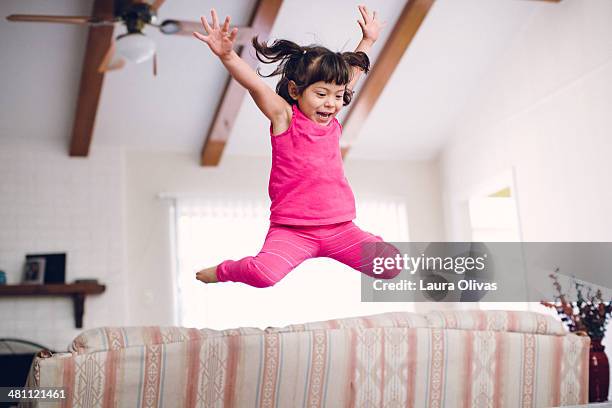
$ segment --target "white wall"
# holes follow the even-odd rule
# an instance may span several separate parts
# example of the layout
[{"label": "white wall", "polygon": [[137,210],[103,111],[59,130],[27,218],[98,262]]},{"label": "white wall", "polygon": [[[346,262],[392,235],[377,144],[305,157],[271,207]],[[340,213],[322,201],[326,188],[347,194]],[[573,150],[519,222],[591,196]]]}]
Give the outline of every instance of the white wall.
[{"label": "white wall", "polygon": [[[46,144],[30,140],[26,142],[9,142],[6,137],[0,145],[0,269],[7,273],[8,283],[20,283],[25,253],[67,252],[66,282],[81,278],[96,278],[108,287],[103,295],[88,296],[85,303],[84,328],[125,324],[124,313],[127,307],[125,286],[122,193],[122,156],[117,149],[96,148],[88,159],[68,158],[67,149],[55,142]],[[63,350],[81,330],[74,327],[72,300],[68,297],[14,297],[0,299],[0,337],[14,337],[27,339],[57,350]]]},{"label": "white wall", "polygon": [[515,170],[523,240],[528,241],[612,241],[612,191],[609,187],[612,173],[612,58],[612,3],[608,0],[567,0],[553,6],[536,10],[496,68],[483,82],[480,93],[466,111],[440,158],[445,205],[447,240],[470,239],[461,207],[468,191],[490,178],[511,168]]},{"label": "white wall", "polygon": [[[552,7],[542,7],[535,11],[497,66],[483,82],[478,95],[466,110],[451,139],[440,156],[440,160],[447,241],[470,240],[469,224],[466,219],[466,201],[470,191],[491,177],[513,168],[515,172],[522,237],[523,241],[612,241],[612,79],[612,2],[608,0],[565,0]],[[606,341],[609,351],[612,346],[612,336],[609,332]]]},{"label": "white wall", "polygon": [[[173,324],[172,303],[172,261],[168,213],[170,201],[157,199],[156,195],[161,192],[171,192],[205,194],[219,196],[267,199],[267,185],[270,166],[270,158],[252,158],[224,157],[219,168],[203,168],[198,165],[196,157],[183,154],[136,152],[130,152],[126,154],[127,210],[127,253],[129,288],[129,324]],[[383,196],[406,197],[411,240],[441,240],[443,231],[437,168],[434,162],[379,162],[357,161],[348,159],[346,166],[346,172],[357,198]]]}]

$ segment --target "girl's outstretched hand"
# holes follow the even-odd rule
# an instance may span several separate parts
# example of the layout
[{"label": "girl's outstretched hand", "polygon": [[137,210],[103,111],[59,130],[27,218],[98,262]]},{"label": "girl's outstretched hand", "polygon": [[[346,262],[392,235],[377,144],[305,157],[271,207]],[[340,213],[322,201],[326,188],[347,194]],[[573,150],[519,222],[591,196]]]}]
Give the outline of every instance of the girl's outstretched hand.
[{"label": "girl's outstretched hand", "polygon": [[381,22],[377,17],[376,11],[373,11],[371,15],[364,5],[359,5],[358,8],[363,20],[359,19],[357,21],[362,31],[363,39],[368,41],[375,42],[378,38],[381,31],[384,26],[384,22]]},{"label": "girl's outstretched hand", "polygon": [[203,35],[198,32],[194,32],[193,35],[200,40],[208,45],[212,52],[220,58],[222,59],[230,55],[238,32],[237,28],[230,29],[230,16],[227,16],[222,26],[220,26],[216,11],[212,8],[211,12],[212,20],[212,28],[202,15],[201,21],[205,30],[208,35]]}]

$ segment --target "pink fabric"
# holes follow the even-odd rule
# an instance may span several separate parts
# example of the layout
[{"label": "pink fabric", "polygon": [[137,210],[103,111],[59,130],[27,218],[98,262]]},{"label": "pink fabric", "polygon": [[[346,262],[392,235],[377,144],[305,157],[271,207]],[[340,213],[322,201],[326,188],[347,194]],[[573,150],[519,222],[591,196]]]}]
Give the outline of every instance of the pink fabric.
[{"label": "pink fabric", "polygon": [[272,150],[272,166],[269,184],[269,194],[272,202],[270,220],[275,223],[290,225],[328,225],[352,220],[356,217],[354,196],[344,174],[343,165],[339,144],[342,128],[339,122],[334,118],[328,126],[322,126],[310,120],[298,109],[297,105],[293,105],[293,114],[289,128],[279,135],[271,136]]},{"label": "pink fabric", "polygon": [[[258,255],[254,257],[247,257],[237,261],[228,260],[221,263],[217,268],[217,276],[220,281],[228,281],[241,282],[256,287],[270,287],[279,281],[298,265],[307,259],[317,257],[329,257],[345,264],[367,275],[382,279],[389,279],[396,276],[401,270],[389,270],[377,275],[372,274],[372,262],[374,257],[394,257],[399,252],[395,247],[384,242],[381,237],[363,231],[351,221],[337,224],[321,226],[291,226],[272,223],[265,240],[263,247]],[[363,245],[369,243],[380,243],[376,245]]]}]

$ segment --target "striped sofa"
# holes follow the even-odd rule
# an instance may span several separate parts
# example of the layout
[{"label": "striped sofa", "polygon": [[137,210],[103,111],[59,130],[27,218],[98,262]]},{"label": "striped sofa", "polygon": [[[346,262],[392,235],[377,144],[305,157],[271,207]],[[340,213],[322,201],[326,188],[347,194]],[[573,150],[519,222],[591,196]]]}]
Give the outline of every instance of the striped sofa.
[{"label": "striped sofa", "polygon": [[294,325],[269,329],[243,328],[220,331],[174,327],[102,328],[85,331],[74,340],[68,353],[40,355],[33,362],[28,381],[28,386],[65,387],[68,399],[40,406],[75,407],[346,407],[546,407],[586,403],[588,392],[588,360],[589,338],[566,333],[562,325],[552,317],[529,312],[491,311],[444,312],[421,314],[399,312]]}]

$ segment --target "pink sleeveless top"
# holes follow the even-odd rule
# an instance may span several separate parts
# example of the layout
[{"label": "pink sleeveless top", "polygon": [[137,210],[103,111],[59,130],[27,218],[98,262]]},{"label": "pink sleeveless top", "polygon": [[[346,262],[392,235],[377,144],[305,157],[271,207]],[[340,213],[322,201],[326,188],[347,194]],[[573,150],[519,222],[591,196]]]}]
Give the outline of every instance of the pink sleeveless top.
[{"label": "pink sleeveless top", "polygon": [[271,201],[271,222],[289,225],[328,225],[353,220],[356,214],[354,195],[344,174],[339,142],[342,129],[341,125],[335,118],[326,126],[320,125],[312,121],[299,110],[297,105],[293,105],[293,114],[289,128],[281,134],[274,136],[270,127],[272,150],[272,166],[269,184],[269,193]]}]

